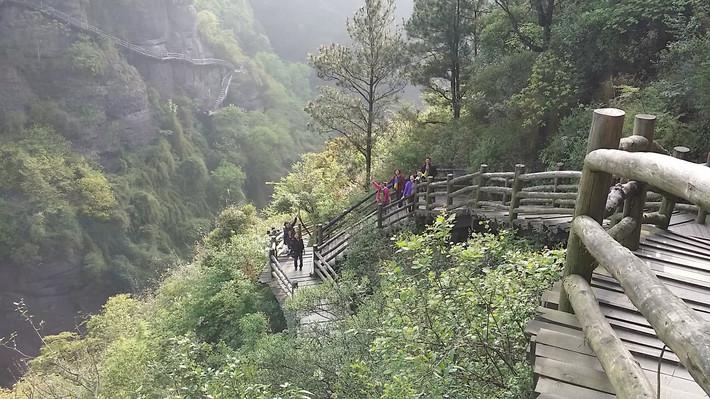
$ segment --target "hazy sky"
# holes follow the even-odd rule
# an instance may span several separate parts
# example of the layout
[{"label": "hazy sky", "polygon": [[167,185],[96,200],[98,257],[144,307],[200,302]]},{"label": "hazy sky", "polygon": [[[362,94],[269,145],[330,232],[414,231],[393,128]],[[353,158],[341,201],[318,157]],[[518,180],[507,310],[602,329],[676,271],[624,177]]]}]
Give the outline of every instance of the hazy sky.
[{"label": "hazy sky", "polygon": [[[345,38],[345,21],[354,14],[356,10],[364,4],[364,0],[250,0],[258,18],[268,35],[275,51],[284,57],[293,61],[304,61],[307,53],[316,51],[321,44],[333,42],[342,42]],[[397,23],[399,24],[411,15],[413,0],[397,0]]]}]

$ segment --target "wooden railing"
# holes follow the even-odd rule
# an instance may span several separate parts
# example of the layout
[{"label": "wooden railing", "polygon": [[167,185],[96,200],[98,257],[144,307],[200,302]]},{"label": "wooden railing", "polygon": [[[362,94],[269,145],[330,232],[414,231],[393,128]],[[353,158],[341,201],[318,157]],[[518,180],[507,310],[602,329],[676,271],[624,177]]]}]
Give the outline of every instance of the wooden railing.
[{"label": "wooden railing", "polygon": [[[335,282],[337,278],[336,260],[346,251],[353,234],[374,222],[378,228],[396,227],[414,215],[429,217],[438,212],[507,212],[507,222],[514,224],[520,215],[568,214],[573,217],[567,247],[567,256],[559,307],[561,311],[575,312],[587,339],[620,398],[652,398],[657,395],[641,368],[606,320],[590,286],[593,270],[599,264],[616,278],[633,304],[644,315],[659,337],[676,355],[703,389],[710,394],[710,324],[670,291],[631,250],[638,248],[643,223],[667,230],[674,209],[698,213],[697,221],[704,224],[710,205],[710,157],[706,164],[695,164],[684,160],[689,150],[684,147],[675,147],[672,156],[653,140],[656,117],[647,115],[636,116],[633,136],[621,139],[624,112],[613,109],[595,110],[583,172],[564,171],[559,163],[553,171],[527,173],[524,165],[516,165],[514,171],[492,172],[483,164],[477,172],[458,176],[449,173],[444,180],[427,179],[416,184],[414,194],[384,206],[376,206],[373,193],[357,203],[327,224],[317,226],[314,250],[314,271],[321,279]],[[294,287],[287,279],[277,276],[284,285]],[[608,221],[608,230],[602,226]]]},{"label": "wooden railing", "polygon": [[[590,286],[592,274],[596,265],[603,267],[618,280],[626,295],[651,325],[659,338],[674,352],[696,381],[706,392],[710,394],[710,324],[664,285],[646,264],[630,251],[638,247],[642,224],[649,223],[666,229],[678,200],[688,201],[687,209],[701,209],[700,214],[710,209],[710,171],[704,166],[682,160],[687,148],[676,147],[673,157],[663,154],[663,149],[653,142],[655,117],[641,114],[635,118],[634,136],[621,139],[625,113],[615,109],[602,109],[594,112],[587,154],[579,186],[579,192],[567,248],[567,256],[559,310],[576,313],[586,337],[620,398],[656,398],[656,392],[639,365],[615,333],[603,314]],[[663,195],[656,212],[644,213],[648,189]],[[621,210],[617,223],[607,231],[602,226],[603,218],[616,210]],[[615,178],[622,182],[609,191]]]},{"label": "wooden railing", "polygon": [[525,165],[517,165],[514,172],[488,172],[488,166],[483,164],[478,172],[455,177],[448,175],[445,180],[439,181],[428,179],[415,185],[415,195],[382,207],[378,213],[377,226],[383,228],[397,225],[414,214],[425,216],[443,211],[450,212],[460,211],[475,212],[481,210],[508,212],[509,223],[514,223],[521,213],[541,215],[548,214],[572,215],[577,193],[577,184],[582,172],[558,170],[525,174]]},{"label": "wooden railing", "polygon": [[288,296],[293,296],[297,287],[297,283],[291,281],[283,271],[278,257],[283,253],[286,248],[283,238],[283,231],[272,230],[269,232],[270,242],[268,253],[269,260],[268,258],[270,272],[272,277]]}]

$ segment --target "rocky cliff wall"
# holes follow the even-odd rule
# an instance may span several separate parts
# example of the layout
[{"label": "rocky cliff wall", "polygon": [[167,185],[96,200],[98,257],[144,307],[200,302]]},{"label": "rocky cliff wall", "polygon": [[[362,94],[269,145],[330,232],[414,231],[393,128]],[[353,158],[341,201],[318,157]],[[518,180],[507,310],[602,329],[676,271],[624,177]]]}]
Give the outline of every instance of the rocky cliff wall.
[{"label": "rocky cliff wall", "polygon": [[[0,134],[21,119],[51,125],[71,142],[73,150],[109,169],[116,158],[115,154],[152,143],[160,134],[158,117],[152,104],[158,97],[164,100],[180,95],[194,99],[197,108],[207,107],[218,93],[225,68],[193,66],[183,62],[162,62],[127,51],[107,41],[70,27],[39,12],[0,1]],[[81,315],[96,312],[108,296],[128,288],[114,285],[112,280],[98,281],[87,278],[81,254],[63,259],[54,259],[31,265],[18,265],[6,259],[0,259],[0,337],[19,331],[18,346],[28,354],[36,353],[41,341],[15,311],[16,303],[23,298],[36,320],[45,320],[42,334],[51,334],[75,328],[81,322]],[[196,9],[190,0],[33,0],[81,19],[111,34],[157,51],[185,53],[195,58],[210,57],[200,40],[197,31]],[[0,348],[0,385],[10,384],[18,373],[12,365],[18,357],[10,351]],[[0,200],[9,198],[1,192]]]}]

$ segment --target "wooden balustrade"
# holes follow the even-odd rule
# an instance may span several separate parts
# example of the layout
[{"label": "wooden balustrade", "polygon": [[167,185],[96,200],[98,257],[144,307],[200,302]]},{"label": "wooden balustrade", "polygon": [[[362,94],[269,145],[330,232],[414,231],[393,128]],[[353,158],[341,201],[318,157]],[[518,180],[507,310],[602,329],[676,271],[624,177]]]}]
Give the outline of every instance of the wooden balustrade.
[{"label": "wooden balustrade", "polygon": [[[661,340],[670,347],[697,382],[706,392],[710,393],[710,324],[667,288],[647,265],[633,254],[629,248],[638,248],[641,224],[650,223],[666,229],[679,200],[685,200],[706,210],[710,208],[710,176],[704,166],[682,160],[689,150],[683,147],[675,147],[673,157],[658,154],[653,139],[656,118],[648,115],[639,115],[635,117],[634,136],[621,140],[624,114],[621,110],[604,109],[595,111],[589,138],[588,153],[580,181],[578,198],[568,242],[566,263],[559,303],[559,310],[576,313],[585,335],[616,391],[617,397],[628,398],[656,397],[652,387],[641,370],[613,332],[607,320],[601,313],[589,287],[593,270],[598,265],[604,267],[620,284],[624,292],[653,328]],[[664,195],[658,212],[647,214],[646,191],[650,186]],[[602,218],[623,206],[623,212],[608,232],[602,226]],[[613,175],[623,181],[609,193]]]},{"label": "wooden balustrade", "polygon": [[[699,208],[696,220],[696,223],[701,224],[705,224],[706,222],[707,216],[707,212],[705,209]],[[709,151],[705,166],[710,167],[710,153]]]}]

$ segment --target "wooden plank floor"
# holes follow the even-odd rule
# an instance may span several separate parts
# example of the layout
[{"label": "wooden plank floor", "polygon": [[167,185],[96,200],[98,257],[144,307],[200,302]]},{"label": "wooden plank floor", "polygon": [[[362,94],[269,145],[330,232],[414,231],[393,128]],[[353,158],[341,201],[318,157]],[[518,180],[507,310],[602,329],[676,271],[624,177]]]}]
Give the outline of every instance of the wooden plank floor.
[{"label": "wooden plank floor", "polygon": [[[546,293],[537,315],[527,326],[527,332],[531,338],[531,353],[536,381],[535,390],[543,398],[614,398],[614,391],[599,362],[587,344],[576,317],[556,310],[560,287],[559,283]],[[677,214],[673,217],[670,230],[664,231],[651,227],[644,228],[641,248],[635,252],[677,296],[681,298],[703,317],[710,320],[710,225],[699,225],[694,223],[694,215]],[[595,271],[591,285],[599,301],[602,311],[618,335],[645,371],[653,386],[657,385],[660,366],[661,398],[686,398],[691,399],[708,397],[679,362],[678,358],[657,338],[655,332],[626,296],[617,281],[601,268]]]},{"label": "wooden plank floor", "polygon": [[[293,258],[285,251],[279,254],[278,258],[281,270],[288,278],[293,283],[297,283],[296,293],[300,289],[314,286],[321,283],[321,281],[314,272],[313,251],[313,247],[309,245],[305,249],[303,259],[303,266],[302,270],[296,270]],[[335,320],[335,316],[329,312],[327,304],[321,304],[318,311],[312,313],[296,315],[298,327],[302,328],[309,325],[329,322]],[[268,264],[262,275],[260,281],[269,284],[279,303],[283,306],[288,296],[284,288],[278,283],[277,279],[272,278]]]}]

